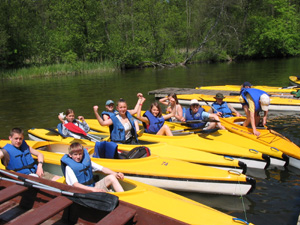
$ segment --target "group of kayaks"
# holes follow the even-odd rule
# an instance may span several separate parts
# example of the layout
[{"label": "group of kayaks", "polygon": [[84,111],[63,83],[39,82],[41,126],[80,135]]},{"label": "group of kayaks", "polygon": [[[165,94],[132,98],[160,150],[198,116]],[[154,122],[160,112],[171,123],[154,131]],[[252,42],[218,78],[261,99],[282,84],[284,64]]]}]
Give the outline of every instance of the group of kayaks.
[{"label": "group of kayaks", "polygon": [[[126,192],[120,193],[113,193],[122,200],[189,224],[249,224],[248,222],[225,214],[201,204],[164,190],[198,192],[214,194],[235,195],[242,196],[250,193],[255,190],[256,183],[255,179],[247,175],[247,169],[253,168],[262,170],[272,167],[285,168],[289,165],[300,169],[300,148],[282,135],[266,127],[259,128],[260,136],[254,136],[251,129],[240,125],[246,117],[220,118],[227,130],[215,130],[211,132],[206,132],[192,129],[184,123],[166,122],[175,136],[161,136],[139,132],[139,145],[118,144],[117,149],[118,154],[126,154],[138,146],[143,146],[150,149],[151,154],[141,158],[100,158],[92,157],[92,161],[118,172],[124,173],[126,178],[121,183]],[[27,131],[29,136],[28,145],[44,153],[44,170],[62,176],[59,182],[64,182],[63,176],[60,165],[61,156],[67,153],[70,143],[79,142],[87,149],[91,156],[96,152],[95,142],[109,143],[109,129],[100,125],[96,119],[85,119],[92,131],[81,139],[75,139],[71,137],[64,137],[55,129],[33,128]],[[261,86],[259,88],[265,90],[269,93],[286,93],[298,89],[292,88],[285,88]],[[189,100],[194,99],[203,100],[206,104],[214,100],[207,97],[195,95],[178,95],[178,100]],[[239,90],[240,86],[227,85],[223,86],[198,87],[202,89],[227,90],[234,92]],[[0,147],[4,146],[9,140],[0,140]],[[298,106],[299,103],[292,103],[297,99],[290,99],[290,105]],[[277,104],[277,98],[271,96],[271,103]],[[226,101],[230,100],[237,96],[226,96]]]}]

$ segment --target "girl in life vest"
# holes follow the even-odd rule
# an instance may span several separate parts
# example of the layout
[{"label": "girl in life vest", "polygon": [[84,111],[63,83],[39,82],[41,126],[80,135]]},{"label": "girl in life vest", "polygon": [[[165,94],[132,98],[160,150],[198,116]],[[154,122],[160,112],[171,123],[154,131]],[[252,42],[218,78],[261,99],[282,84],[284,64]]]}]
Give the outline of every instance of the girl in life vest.
[{"label": "girl in life vest", "polygon": [[[118,143],[133,144],[138,143],[137,134],[137,127],[135,126],[134,119],[131,114],[135,114],[134,110],[132,111],[128,111],[127,108],[127,104],[125,100],[124,99],[120,99],[117,104],[117,108],[118,114],[112,113],[107,112],[110,118],[106,120],[103,120],[101,116],[99,115],[98,111],[98,107],[97,105],[93,107],[95,115],[97,119],[101,126],[109,126],[110,128],[111,140]],[[137,105],[140,105],[140,96],[138,95],[139,99]]]},{"label": "girl in life vest", "polygon": [[185,121],[183,110],[182,106],[180,105],[178,101],[177,96],[175,93],[171,93],[166,97],[160,99],[159,102],[167,106],[167,113],[172,111],[172,109],[170,100],[172,97],[175,101],[176,105],[175,104],[176,109],[175,112],[175,116],[170,118],[169,121],[174,121],[172,122],[181,121]]},{"label": "girl in life vest", "polygon": [[73,110],[71,109],[67,109],[66,111],[65,120],[63,114],[59,114],[58,119],[62,122],[61,133],[65,136],[70,136],[75,138],[78,139],[82,138],[82,134],[86,136],[86,133],[89,132],[90,128],[86,122],[83,116],[78,116],[78,119],[75,119],[75,114]]},{"label": "girl in life vest", "polygon": [[[175,98],[170,98],[171,107],[172,109],[171,113],[164,115],[162,115],[162,111],[158,103],[156,102],[152,103],[149,110],[148,110],[141,116],[141,107],[139,107],[139,109],[137,113],[137,118],[143,122],[145,128],[145,132],[147,133],[160,135],[173,136],[173,135],[168,125],[164,124],[164,121],[169,119],[170,118],[175,116],[176,108],[176,103],[174,99]],[[142,98],[141,106],[143,106],[142,105],[146,99]]]}]

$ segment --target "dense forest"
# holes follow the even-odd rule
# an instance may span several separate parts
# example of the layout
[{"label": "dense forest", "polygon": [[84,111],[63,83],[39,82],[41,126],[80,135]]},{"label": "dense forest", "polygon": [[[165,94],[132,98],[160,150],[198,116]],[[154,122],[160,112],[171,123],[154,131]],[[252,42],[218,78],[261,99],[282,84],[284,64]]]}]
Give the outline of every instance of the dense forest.
[{"label": "dense forest", "polygon": [[186,64],[192,62],[234,60],[238,59],[295,56],[300,54],[300,0],[294,0],[50,0],[0,0],[0,63],[2,69],[65,63],[112,61],[121,68],[150,65],[163,65]]}]

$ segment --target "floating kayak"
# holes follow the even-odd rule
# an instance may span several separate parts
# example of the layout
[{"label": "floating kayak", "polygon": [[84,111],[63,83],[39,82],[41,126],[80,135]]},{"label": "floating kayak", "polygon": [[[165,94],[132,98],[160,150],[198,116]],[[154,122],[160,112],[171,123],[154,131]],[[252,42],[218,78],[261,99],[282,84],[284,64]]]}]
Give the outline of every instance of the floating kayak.
[{"label": "floating kayak", "polygon": [[[148,157],[132,159],[117,159],[91,158],[93,162],[116,171],[124,173],[126,177],[151,185],[170,190],[177,191],[183,191],[231,195],[244,195],[250,193],[255,187],[255,181],[254,179],[233,170],[227,171],[205,166],[195,164],[173,159],[150,155]],[[36,149],[42,149],[41,151],[44,155],[46,162],[52,163],[60,165],[60,160],[64,152],[68,152],[68,148],[70,144],[50,142],[37,142],[30,146]],[[62,174],[58,170],[55,174]]]},{"label": "floating kayak", "polygon": [[289,78],[290,84],[295,86],[300,87],[300,78],[299,80],[300,77],[298,76],[289,76]]},{"label": "floating kayak", "polygon": [[289,158],[289,165],[293,166],[300,169],[300,147],[295,144],[287,138],[273,130],[265,127],[257,130],[261,133],[258,137],[253,134],[253,129],[239,125],[247,118],[243,117],[230,117],[228,118],[220,118],[222,125],[226,127],[226,129],[232,132],[245,137],[256,141],[272,148],[275,150],[278,150],[286,154]]},{"label": "floating kayak", "polygon": [[[270,97],[270,101],[269,110],[280,111],[295,111],[299,112],[300,110],[300,99],[296,98],[275,97],[271,96]],[[197,99],[201,105],[211,104],[216,101],[215,100],[215,95],[195,94],[187,94],[185,95],[177,95],[178,100],[180,104],[186,105],[190,105],[190,101],[193,99]],[[239,95],[238,94],[234,96],[224,95],[226,98],[226,102],[231,104],[234,108],[238,109],[242,109],[242,106],[239,99]]]},{"label": "floating kayak", "polygon": [[[270,157],[255,150],[251,150],[233,145],[227,143],[204,139],[205,138],[201,138],[196,134],[192,134],[181,136],[163,136],[144,133],[139,137],[139,141],[143,142],[162,143],[166,143],[170,145],[175,146],[183,147],[197,150],[216,154],[229,156],[237,159],[247,164],[247,167],[251,168],[266,169],[269,165],[270,161]],[[109,132],[108,128],[100,125],[96,119],[86,119],[85,121],[87,122],[91,129],[100,132]]]},{"label": "floating kayak", "polygon": [[[289,158],[281,151],[276,148],[276,143],[271,147],[263,144],[254,140],[234,133],[227,130],[218,130],[214,132],[198,132],[198,135],[203,138],[210,140],[214,140],[227,143],[236,145],[245,148],[258,150],[258,151],[270,156],[270,163],[272,166],[287,167],[289,163]],[[171,129],[174,135],[180,134],[197,132],[197,129],[193,129],[185,125],[182,125],[186,123],[165,122]]]},{"label": "floating kayak", "polygon": [[[158,224],[175,225],[192,224],[213,225],[217,224],[228,225],[250,224],[239,218],[233,217],[202,204],[171,192],[132,180],[126,178],[120,182],[125,191],[108,193],[118,197],[117,207],[112,209],[111,213],[101,209],[106,207],[110,208],[110,203],[103,206],[100,204],[89,206],[73,203],[79,201],[91,203],[96,200],[89,201],[83,196],[88,196],[87,191],[61,183],[4,170],[3,166],[0,162],[0,167],[4,172],[8,172],[16,177],[21,176],[30,184],[32,180],[36,183],[35,187],[30,188],[24,185],[23,180],[13,179],[9,176],[0,178],[1,196],[1,202],[5,209],[0,212],[3,222],[15,222],[15,224],[42,224],[40,223],[55,224],[58,220],[60,224],[93,224],[97,223],[102,224],[126,224],[134,220],[135,224]],[[67,196],[70,194],[84,193],[70,200]],[[25,210],[21,211],[21,206],[24,202],[28,203]],[[60,166],[49,164],[49,169]],[[17,216],[14,209],[19,209]],[[59,194],[63,191],[66,194]],[[62,183],[65,179],[60,179]],[[123,216],[118,216],[121,212]],[[68,217],[65,216],[67,211]],[[21,183],[17,185],[16,182]]]},{"label": "floating kayak", "polygon": [[[298,86],[279,87],[265,86],[252,86],[252,88],[254,88],[262,90],[268,93],[289,93],[293,91],[297,91],[300,90],[296,87]],[[222,85],[218,86],[204,86],[196,87],[196,89],[207,90],[213,90],[226,91],[230,91],[234,92],[239,93],[241,89],[241,85]]]},{"label": "floating kayak", "polygon": [[[198,164],[204,165],[226,170],[235,170],[241,173],[246,173],[247,169],[247,165],[246,164],[231,157],[218,155],[177,146],[170,145],[166,143],[158,143],[152,144],[149,142],[140,144],[146,146],[151,150],[151,154],[185,161]],[[83,139],[75,139],[70,137],[66,138],[61,137],[57,132],[54,133],[50,131],[45,129],[40,129],[34,128],[29,130],[28,131],[29,139],[37,141],[49,141],[58,142],[71,143],[75,141],[79,142],[84,145],[94,145],[95,143],[91,141]],[[140,145],[133,145],[119,144],[117,148],[123,151],[130,151],[133,147],[140,146]],[[109,137],[109,134],[103,134],[99,136]]]}]

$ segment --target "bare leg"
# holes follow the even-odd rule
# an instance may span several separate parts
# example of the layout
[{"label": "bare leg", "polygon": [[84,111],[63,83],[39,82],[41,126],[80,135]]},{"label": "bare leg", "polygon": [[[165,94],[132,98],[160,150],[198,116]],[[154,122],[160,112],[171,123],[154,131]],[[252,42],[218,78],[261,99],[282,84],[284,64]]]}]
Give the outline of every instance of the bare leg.
[{"label": "bare leg", "polygon": [[170,129],[168,125],[164,124],[161,128],[156,134],[159,135],[173,136],[173,134]]},{"label": "bare leg", "polygon": [[111,175],[106,176],[104,179],[105,179],[105,183],[107,187],[111,186],[112,185],[115,191],[118,192],[124,192],[124,190],[118,180],[115,176],[111,174]]}]

